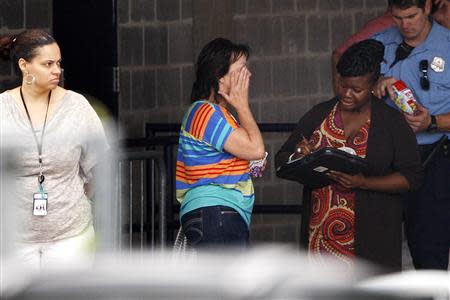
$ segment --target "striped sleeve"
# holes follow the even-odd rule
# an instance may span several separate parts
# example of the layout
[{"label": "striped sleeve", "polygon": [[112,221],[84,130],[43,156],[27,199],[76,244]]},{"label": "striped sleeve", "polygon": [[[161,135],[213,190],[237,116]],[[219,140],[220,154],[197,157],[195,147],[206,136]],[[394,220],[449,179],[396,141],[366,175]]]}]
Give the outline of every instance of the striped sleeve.
[{"label": "striped sleeve", "polygon": [[194,104],[184,125],[184,129],[191,135],[197,139],[210,145],[219,151],[223,151],[224,144],[233,130],[233,128],[221,110],[215,105],[205,102],[198,102]]}]

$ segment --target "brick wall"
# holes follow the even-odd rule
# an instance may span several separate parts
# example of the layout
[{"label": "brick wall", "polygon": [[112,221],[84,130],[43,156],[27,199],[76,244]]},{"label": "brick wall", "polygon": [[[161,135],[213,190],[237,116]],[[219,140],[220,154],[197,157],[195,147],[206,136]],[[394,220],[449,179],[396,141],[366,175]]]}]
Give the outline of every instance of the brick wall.
[{"label": "brick wall", "polygon": [[[0,35],[5,34],[16,34],[28,28],[40,28],[51,32],[52,24],[52,0],[22,0],[6,1],[2,0],[0,3]],[[0,61],[0,92],[18,85],[18,78],[13,73],[12,67],[10,61],[6,62]]]},{"label": "brick wall", "polygon": [[144,135],[144,122],[179,122],[184,110],[189,103],[190,86],[193,80],[192,19],[192,0],[118,0],[118,24],[119,56],[121,92],[120,97],[120,120],[127,135],[133,137],[140,137]]}]

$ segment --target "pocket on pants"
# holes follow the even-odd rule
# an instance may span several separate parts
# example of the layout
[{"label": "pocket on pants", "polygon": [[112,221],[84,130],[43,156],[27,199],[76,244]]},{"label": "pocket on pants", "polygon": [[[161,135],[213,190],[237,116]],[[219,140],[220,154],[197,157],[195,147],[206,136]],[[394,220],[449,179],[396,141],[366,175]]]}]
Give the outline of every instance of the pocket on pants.
[{"label": "pocket on pants", "polygon": [[438,157],[431,166],[433,168],[425,175],[430,177],[426,179],[428,179],[429,188],[429,192],[434,194],[434,198],[438,201],[442,202],[447,202],[450,198],[450,190],[449,186],[450,174],[450,159],[443,157]]},{"label": "pocket on pants", "polygon": [[224,210],[220,211],[221,218],[220,219],[220,226],[223,226],[223,223],[225,220],[234,222],[235,220],[239,220],[239,218],[241,218],[240,214],[236,211],[227,210],[223,211]]},{"label": "pocket on pants", "polygon": [[237,211],[226,210],[221,212],[221,218],[220,225],[222,230],[223,238],[226,244],[234,245],[239,246],[239,245],[244,246],[248,243],[249,235],[249,231],[247,225],[240,215]]},{"label": "pocket on pants", "polygon": [[194,246],[198,243],[203,239],[203,225],[202,214],[201,210],[190,212],[186,214],[186,215],[182,217],[182,223],[183,231],[190,245]]}]

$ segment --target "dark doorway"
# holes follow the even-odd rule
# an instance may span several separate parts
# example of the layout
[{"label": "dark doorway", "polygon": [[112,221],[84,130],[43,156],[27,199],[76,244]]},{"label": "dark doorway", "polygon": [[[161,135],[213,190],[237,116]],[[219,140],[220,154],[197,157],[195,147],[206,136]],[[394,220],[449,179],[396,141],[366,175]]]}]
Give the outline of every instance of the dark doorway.
[{"label": "dark doorway", "polygon": [[83,0],[69,1],[53,0],[53,33],[61,49],[63,59],[62,63],[64,70],[64,87],[96,98],[105,105],[111,114],[117,117],[117,110],[118,92],[117,45],[116,0]]}]

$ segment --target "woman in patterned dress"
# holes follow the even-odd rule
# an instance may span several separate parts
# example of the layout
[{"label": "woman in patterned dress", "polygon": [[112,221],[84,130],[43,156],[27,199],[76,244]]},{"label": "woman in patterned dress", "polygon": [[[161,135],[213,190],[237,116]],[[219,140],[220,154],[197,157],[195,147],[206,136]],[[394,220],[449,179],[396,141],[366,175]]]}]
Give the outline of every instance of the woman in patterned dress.
[{"label": "woman in patterned dress", "polygon": [[340,77],[338,96],[326,102],[318,104],[301,118],[296,128],[277,154],[276,159],[277,167],[288,161],[325,147],[352,148],[358,156],[366,159],[369,167],[364,174],[350,175],[330,170],[329,175],[335,182],[330,185],[314,189],[305,188],[305,196],[303,200],[302,236],[313,259],[320,261],[326,256],[333,256],[351,268],[355,256],[363,258],[393,270],[401,270],[401,236],[402,206],[401,193],[418,187],[423,175],[414,135],[402,115],[397,111],[372,95],[372,88],[380,74],[380,63],[383,58],[384,48],[382,44],[374,40],[365,40],[350,47],[342,56],[337,66]]}]

